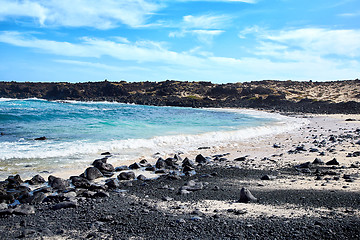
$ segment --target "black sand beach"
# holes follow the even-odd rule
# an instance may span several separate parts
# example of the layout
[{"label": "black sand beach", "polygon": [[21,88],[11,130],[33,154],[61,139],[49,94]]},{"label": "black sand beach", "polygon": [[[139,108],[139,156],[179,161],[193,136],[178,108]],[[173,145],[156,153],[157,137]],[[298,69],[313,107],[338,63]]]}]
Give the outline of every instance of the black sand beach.
[{"label": "black sand beach", "polygon": [[[95,183],[91,180],[94,175],[90,174],[95,167],[78,177],[68,180],[49,177],[51,187],[37,189],[33,195],[27,193],[26,187],[15,177],[10,177],[7,181],[1,182],[1,204],[0,219],[0,239],[13,239],[17,238],[32,239],[360,239],[360,227],[359,157],[357,153],[360,132],[358,120],[352,121],[345,121],[349,116],[344,115],[339,117],[319,116],[311,116],[311,123],[296,132],[244,142],[234,149],[210,147],[202,148],[192,155],[173,158],[169,156],[159,161],[155,165],[139,161],[135,164],[122,168],[111,177],[99,178],[112,180],[106,184]],[[147,179],[138,175],[123,174],[139,167],[160,173],[158,179]],[[114,170],[111,165],[102,163],[98,160],[94,165],[105,175],[112,175]],[[20,200],[23,204],[7,207],[9,195]],[[241,197],[241,188],[247,188],[256,199],[247,198]],[[141,180],[120,180],[129,177],[136,177]]]}]

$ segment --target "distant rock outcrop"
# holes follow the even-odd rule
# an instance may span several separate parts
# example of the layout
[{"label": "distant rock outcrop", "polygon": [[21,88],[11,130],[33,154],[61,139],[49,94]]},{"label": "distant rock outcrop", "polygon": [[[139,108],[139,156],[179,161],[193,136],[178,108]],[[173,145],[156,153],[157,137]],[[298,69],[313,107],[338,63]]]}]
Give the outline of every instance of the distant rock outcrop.
[{"label": "distant rock outcrop", "polygon": [[278,81],[270,80],[239,83],[215,84],[208,82],[193,82],[168,80],[161,82],[135,82],[131,83],[123,81],[117,82],[110,82],[106,80],[101,82],[65,83],[0,82],[0,97],[7,98],[38,98],[52,100],[104,101],[113,101],[125,103],[132,103],[144,105],[165,106],[196,107],[236,107],[262,109],[286,112],[321,113],[333,114],[338,113],[356,114],[360,112],[360,80],[355,80],[324,82],[314,82]]}]

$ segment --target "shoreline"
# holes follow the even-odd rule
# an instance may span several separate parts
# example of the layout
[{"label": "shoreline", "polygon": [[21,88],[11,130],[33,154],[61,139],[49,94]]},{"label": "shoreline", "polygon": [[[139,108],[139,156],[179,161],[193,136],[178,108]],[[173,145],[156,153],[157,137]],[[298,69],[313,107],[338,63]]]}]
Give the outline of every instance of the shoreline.
[{"label": "shoreline", "polygon": [[[20,206],[4,206],[0,213],[0,237],[6,238],[79,239],[117,238],[132,239],[151,239],[155,234],[161,239],[175,238],[180,239],[207,239],[211,238],[224,239],[238,238],[249,239],[261,238],[274,239],[305,238],[330,239],[355,239],[360,237],[360,155],[355,154],[358,150],[360,142],[360,115],[327,115],[301,114],[297,117],[305,117],[310,123],[294,131],[270,136],[264,136],[228,145],[195,150],[180,155],[182,159],[189,158],[194,164],[195,175],[176,174],[177,170],[166,170],[156,179],[119,181],[116,188],[108,188],[101,179],[94,180],[92,190],[75,187],[66,187],[66,191],[53,189],[56,195],[38,203],[28,205],[34,210],[18,216]],[[240,189],[246,187],[258,199],[254,202],[239,203]],[[199,154],[207,158],[206,162],[194,162]],[[328,165],[334,158],[339,165]],[[321,159],[322,164],[313,163],[316,158]],[[173,155],[157,155],[165,159]],[[261,180],[266,174],[270,180]],[[115,172],[115,178],[123,171]],[[142,172],[136,172],[136,178]],[[182,161],[176,162],[181,167]],[[133,161],[139,163],[140,158]],[[356,121],[344,121],[350,119]]]},{"label": "shoreline", "polygon": [[[184,152],[195,151],[198,147],[207,146],[222,146],[241,141],[247,141],[246,139],[259,136],[272,135],[292,129],[304,124],[306,120],[292,118],[276,113],[257,110],[230,108],[220,109],[222,108],[202,108],[202,110],[207,111],[234,112],[241,114],[249,114],[253,117],[266,118],[274,119],[276,122],[267,125],[263,124],[255,127],[246,127],[233,130],[213,131],[196,134],[184,134],[161,136],[156,136],[149,139],[134,139],[112,140],[107,142],[98,152],[110,151],[114,155],[108,160],[115,165],[128,165],[137,160],[144,158],[150,160],[153,165],[158,158],[153,155],[159,151],[163,156],[161,157],[166,157],[178,152]],[[33,160],[29,159],[25,164],[21,171],[14,172],[11,174],[25,174],[29,165],[29,171],[34,172],[38,169],[46,178],[50,175],[56,175],[63,178],[68,178],[73,175],[79,175],[83,169],[90,165],[97,156],[93,154],[94,159],[84,155],[84,159],[88,159],[88,161],[77,159],[72,160],[70,155],[68,158],[70,163],[72,161],[80,167],[78,171],[73,169],[73,165],[65,162],[66,156],[60,166],[62,169],[51,168],[47,169],[46,164],[37,166],[35,168],[31,166]],[[137,152],[138,157],[132,156],[131,152]],[[7,178],[8,174],[2,174],[2,179]],[[32,177],[28,173],[25,179]],[[38,100],[49,101],[42,99],[35,99]],[[125,153],[123,151],[121,147],[124,147]],[[125,154],[123,157],[121,154]]]}]

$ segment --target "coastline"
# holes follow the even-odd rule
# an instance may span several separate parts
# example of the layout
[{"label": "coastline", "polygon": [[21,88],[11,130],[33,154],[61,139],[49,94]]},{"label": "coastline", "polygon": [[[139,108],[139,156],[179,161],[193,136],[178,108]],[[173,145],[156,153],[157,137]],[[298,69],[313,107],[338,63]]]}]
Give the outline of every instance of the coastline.
[{"label": "coastline", "polygon": [[[39,164],[37,158],[41,159],[45,157],[59,157],[63,153],[54,151],[47,152],[49,147],[44,148],[44,151],[38,151],[27,160],[28,153],[24,152],[19,158],[24,158],[25,162],[19,162],[21,169],[13,169],[10,174],[20,174],[25,179],[30,178],[37,173],[41,173],[46,178],[50,175],[55,175],[64,178],[81,174],[84,169],[89,166],[94,159],[102,152],[111,152],[112,156],[108,161],[115,166],[129,165],[135,161],[139,161],[146,158],[151,164],[155,164],[156,160],[160,156],[165,158],[179,152],[183,153],[194,152],[199,147],[208,146],[212,147],[230,145],[238,142],[247,141],[247,139],[276,134],[280,132],[285,132],[305,124],[307,120],[303,120],[300,118],[290,118],[279,113],[248,109],[228,108],[201,108],[205,111],[232,112],[239,114],[249,114],[251,117],[260,118],[272,119],[269,124],[262,123],[262,125],[251,127],[237,127],[231,130],[224,130],[212,131],[196,134],[180,134],[160,136],[155,136],[151,138],[113,140],[96,142],[89,145],[83,146],[81,141],[73,144],[79,145],[79,148],[71,146],[71,150],[64,149],[67,153],[72,152],[77,155],[81,153],[81,149],[92,150],[92,156],[83,155],[83,159],[75,159],[70,155],[62,157],[60,168],[55,168],[46,163]],[[9,174],[1,174],[1,180],[6,179]],[[87,102],[73,102],[81,104],[92,104]],[[35,158],[35,165],[32,167],[32,159]],[[28,99],[34,100],[49,101],[44,99]]]},{"label": "coastline", "polygon": [[[222,239],[241,238],[245,239],[266,238],[270,239],[301,238],[334,239],[357,239],[360,235],[360,207],[359,156],[347,156],[358,151],[360,136],[360,115],[331,115],[297,114],[292,117],[308,119],[309,123],[294,131],[262,136],[218,147],[214,146],[201,146],[210,148],[196,149],[180,155],[183,159],[187,157],[192,160],[200,154],[208,158],[209,162],[203,163],[195,167],[197,174],[188,176],[178,176],[164,173],[156,179],[121,181],[116,189],[104,189],[100,186],[95,192],[104,194],[100,197],[84,196],[82,190],[69,188],[65,193],[58,193],[60,197],[45,202],[34,204],[34,213],[22,215],[9,214],[8,209],[16,209],[16,205],[0,211],[0,221],[1,237],[5,238],[80,239],[116,238],[133,239],[151,239],[155,234],[161,239],[177,238],[182,239],[194,238],[199,239],[217,238]],[[238,203],[241,187],[249,189],[258,200],[258,202]],[[198,190],[183,194],[178,191],[192,180],[201,185]],[[71,207],[54,210],[54,205],[64,202],[77,202]],[[157,157],[167,158],[172,157],[174,153],[155,156],[153,160],[148,159],[150,164],[154,164]],[[325,165],[335,157],[340,165]],[[319,157],[325,164],[317,165],[312,162]],[[141,161],[143,157],[129,161],[126,165]],[[68,198],[66,194],[74,192],[76,197]],[[264,175],[269,175],[271,180],[261,180]],[[309,167],[298,167],[307,162]],[[95,183],[102,185],[103,181],[96,180]],[[136,171],[136,178],[141,172]],[[351,119],[356,121],[344,121]]]}]

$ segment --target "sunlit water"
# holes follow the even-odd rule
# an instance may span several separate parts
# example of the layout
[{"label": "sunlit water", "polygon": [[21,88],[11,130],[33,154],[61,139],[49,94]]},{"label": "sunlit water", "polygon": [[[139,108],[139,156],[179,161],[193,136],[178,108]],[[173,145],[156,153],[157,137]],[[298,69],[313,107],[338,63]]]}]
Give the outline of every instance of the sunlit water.
[{"label": "sunlit water", "polygon": [[[114,155],[113,159],[120,161],[128,159],[133,159],[152,154],[156,152],[167,153],[192,150],[200,146],[217,146],[229,141],[237,141],[251,137],[285,131],[298,126],[299,123],[278,115],[247,111],[228,111],[224,110],[145,106],[103,102],[59,102],[34,99],[19,100],[11,99],[0,99],[0,132],[4,134],[0,136],[0,180],[11,174],[19,173],[23,176],[28,177],[37,172],[82,168],[89,164],[103,152],[109,151]],[[47,137],[46,141],[37,141],[33,139],[43,136]]]}]

